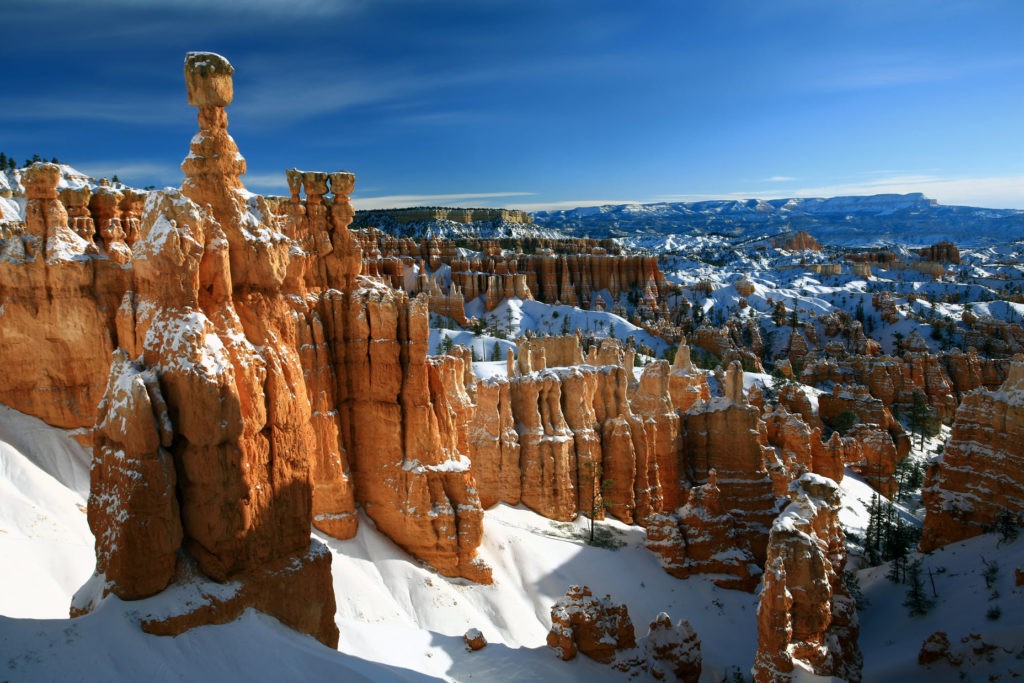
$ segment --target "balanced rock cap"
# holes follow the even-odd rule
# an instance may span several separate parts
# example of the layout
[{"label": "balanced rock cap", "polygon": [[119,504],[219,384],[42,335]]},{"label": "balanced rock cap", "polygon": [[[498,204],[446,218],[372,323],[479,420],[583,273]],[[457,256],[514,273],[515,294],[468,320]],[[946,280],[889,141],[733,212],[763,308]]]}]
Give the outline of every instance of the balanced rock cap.
[{"label": "balanced rock cap", "polygon": [[224,107],[231,104],[233,97],[233,85],[232,76],[234,69],[225,57],[211,52],[188,52],[185,59],[184,70],[189,104],[193,106],[213,106]]}]

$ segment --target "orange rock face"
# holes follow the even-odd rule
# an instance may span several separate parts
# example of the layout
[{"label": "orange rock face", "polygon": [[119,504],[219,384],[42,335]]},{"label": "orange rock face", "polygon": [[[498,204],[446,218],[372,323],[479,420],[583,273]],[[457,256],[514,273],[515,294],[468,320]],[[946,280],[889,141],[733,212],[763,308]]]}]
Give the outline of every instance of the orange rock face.
[{"label": "orange rock face", "polygon": [[828,442],[822,442],[820,428],[808,426],[799,415],[789,413],[781,404],[775,411],[764,416],[769,444],[775,448],[776,455],[769,467],[775,486],[775,495],[784,496],[790,483],[806,472],[814,472],[840,483],[844,474],[844,445],[836,432]]},{"label": "orange rock face", "polygon": [[713,581],[721,587],[752,591],[757,584],[761,572],[750,550],[748,539],[738,532],[735,518],[728,511],[723,510],[716,472],[712,469],[709,473],[707,483],[690,489],[686,504],[675,513],[650,516],[647,521],[647,547],[659,555],[664,569],[673,576],[683,579],[695,574],[719,575]]},{"label": "orange rock face", "polygon": [[194,567],[181,567],[169,591],[173,606],[167,613],[148,613],[141,615],[141,630],[155,635],[176,636],[198,626],[227,623],[236,619],[247,609],[255,609],[273,616],[289,627],[313,636],[333,649],[337,647],[339,632],[334,620],[336,607],[332,583],[330,551],[315,540],[304,552],[273,560],[236,576],[230,584],[218,585],[198,577]]},{"label": "orange rock face", "polygon": [[547,644],[564,660],[573,659],[579,652],[599,662],[608,663],[614,658],[616,651],[636,647],[634,628],[625,605],[614,604],[609,595],[600,600],[594,596],[588,587],[570,586],[565,597],[558,600],[551,608],[552,628],[547,637]]},{"label": "orange rock face", "polygon": [[850,412],[854,417],[855,423],[848,431],[844,440],[843,462],[853,470],[865,476],[871,486],[889,497],[895,493],[896,485],[893,476],[898,462],[907,456],[911,446],[909,437],[881,401],[872,397],[864,387],[845,387],[835,386],[832,393],[819,396],[819,415],[826,424],[839,424],[840,416]]},{"label": "orange rock face", "polygon": [[690,348],[685,344],[680,344],[676,352],[669,377],[669,392],[673,407],[680,411],[686,412],[699,401],[710,401],[710,393],[705,375],[693,366],[690,357]]},{"label": "orange rock face", "polygon": [[653,458],[656,463],[659,490],[655,495],[661,497],[661,504],[654,506],[654,512],[661,510],[673,510],[681,504],[684,479],[679,467],[679,449],[680,445],[679,428],[680,419],[671,399],[671,370],[667,361],[660,360],[646,366],[641,375],[637,388],[630,401],[631,407],[644,423],[644,430],[648,444],[649,458]]},{"label": "orange rock face", "polygon": [[772,480],[764,464],[774,455],[768,443],[765,425],[759,418],[759,411],[753,406],[736,404],[726,399],[716,399],[681,414],[682,464],[689,480],[695,484],[707,483],[710,470],[716,470],[722,510],[728,510],[735,520],[737,536],[746,540],[757,563],[763,563],[769,527],[777,511]]},{"label": "orange rock face", "polygon": [[950,422],[957,404],[954,394],[954,385],[946,371],[945,365],[939,356],[923,352],[906,352],[901,360],[888,356],[850,355],[838,360],[820,360],[807,364],[802,377],[803,382],[814,384],[828,381],[838,384],[858,384],[866,386],[872,396],[880,400],[887,407],[897,407],[904,412],[913,405],[915,392],[922,392],[944,422]]},{"label": "orange rock face", "polygon": [[[230,101],[230,66],[219,55],[190,54],[185,64],[191,102],[201,102],[200,130],[185,164],[187,191],[213,208],[213,217],[180,193],[153,193],[147,200],[133,259],[134,291],[126,295],[116,317],[120,343],[140,358],[166,396],[166,409],[122,353],[114,367],[96,434],[100,448],[90,501],[90,520],[101,533],[97,542],[101,568],[131,563],[160,565],[151,585],[165,584],[183,531],[185,547],[204,574],[218,581],[238,580],[243,587],[220,605],[152,623],[153,632],[175,632],[256,606],[333,645],[337,642],[330,577],[330,555],[321,547],[310,549],[309,528],[312,515],[312,469],[308,454],[317,444],[297,342],[296,317],[278,287],[284,282],[285,268],[275,268],[285,238],[253,231],[259,224],[238,191],[244,164],[228,134],[222,105]],[[115,434],[105,425],[130,418],[139,423],[124,446],[140,463],[160,462],[160,444],[172,445],[178,476],[149,474],[142,489],[156,489],[162,495],[137,515],[149,530],[149,538],[112,549],[102,535],[112,497],[128,508],[141,494],[112,487],[104,473],[117,472],[120,461]],[[176,507],[162,499],[180,499],[180,527],[175,540]],[[119,397],[119,387],[131,387],[131,402]],[[289,605],[288,596],[304,598],[304,606]],[[239,280],[248,284],[242,294],[233,289]],[[139,429],[146,439],[131,437]],[[250,278],[264,276],[257,286]]]},{"label": "orange rock face", "polygon": [[957,264],[961,263],[960,252],[954,243],[946,241],[941,241],[917,251],[922,260],[937,262]]},{"label": "orange rock face", "polygon": [[112,593],[125,600],[147,597],[165,588],[174,576],[178,550],[182,541],[182,529],[175,489],[176,479],[173,458],[167,450],[172,444],[171,424],[155,372],[139,370],[121,349],[115,355],[94,436],[95,463],[92,473],[88,515],[90,527],[95,537],[98,573],[105,575]]},{"label": "orange rock face", "polygon": [[995,524],[1001,512],[1017,515],[1024,509],[1024,458],[1020,445],[1024,436],[1024,358],[1017,356],[1007,379],[997,392],[978,390],[965,396],[956,414],[951,434],[942,455],[929,466],[922,495],[926,511],[920,547],[923,552],[983,533],[985,528]]},{"label": "orange rock face", "polygon": [[821,251],[821,245],[810,234],[802,230],[800,230],[788,235],[781,237],[772,240],[772,246],[777,248],[800,251],[804,250]]},{"label": "orange rock face", "polygon": [[838,487],[832,480],[808,473],[792,484],[790,491],[791,503],[773,523],[768,548],[765,578],[758,610],[758,648],[752,673],[756,682],[787,680],[797,660],[810,667],[815,674],[853,681],[861,680],[862,657],[857,642],[859,627],[854,603],[847,593],[843,580],[846,557],[845,538],[837,518],[841,502]]},{"label": "orange rock face", "polygon": [[59,167],[53,164],[34,164],[22,175],[26,190],[25,233],[9,236],[4,247],[6,258],[0,260],[0,280],[4,295],[2,339],[0,359],[6,370],[0,378],[0,401],[20,411],[34,415],[55,426],[69,429],[91,427],[96,418],[96,409],[104,392],[115,341],[114,316],[130,275],[90,247],[91,243],[70,229],[68,213],[58,197]]}]

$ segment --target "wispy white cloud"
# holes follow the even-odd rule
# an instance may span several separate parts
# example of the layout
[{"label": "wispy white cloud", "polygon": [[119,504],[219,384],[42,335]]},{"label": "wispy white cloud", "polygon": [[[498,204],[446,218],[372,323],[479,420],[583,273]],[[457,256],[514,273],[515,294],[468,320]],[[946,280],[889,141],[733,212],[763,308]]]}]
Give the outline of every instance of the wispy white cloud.
[{"label": "wispy white cloud", "polygon": [[[356,208],[362,210],[370,209],[399,208],[428,205],[464,206],[485,204],[495,204],[488,200],[512,197],[532,196],[531,192],[493,192],[487,193],[424,194],[420,195],[389,195],[370,197],[361,197],[355,196],[351,199]],[[494,205],[505,207],[506,203],[500,203]]]},{"label": "wispy white cloud", "polygon": [[287,189],[287,182],[284,170],[278,173],[267,173],[247,174],[242,177],[242,181],[247,188],[251,190],[257,190],[266,193],[284,193]]},{"label": "wispy white cloud", "polygon": [[773,176],[763,179],[762,182],[789,182],[799,180],[798,177],[785,176],[781,175],[776,175],[778,176]]},{"label": "wispy white cloud", "polygon": [[1024,64],[1024,58],[935,61],[934,57],[917,54],[879,54],[864,58],[856,62],[842,63],[829,62],[817,64],[814,73],[805,81],[815,90],[852,90],[940,82],[976,77],[982,74],[1009,69],[1020,69]]}]

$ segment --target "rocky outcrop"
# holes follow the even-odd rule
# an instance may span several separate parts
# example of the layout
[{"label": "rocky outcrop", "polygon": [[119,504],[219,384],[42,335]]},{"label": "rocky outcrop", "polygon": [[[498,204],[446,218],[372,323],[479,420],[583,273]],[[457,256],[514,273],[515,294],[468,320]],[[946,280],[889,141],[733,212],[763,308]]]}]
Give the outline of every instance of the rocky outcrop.
[{"label": "rocky outcrop", "polygon": [[250,570],[226,584],[217,584],[204,578],[187,558],[180,566],[173,583],[157,607],[163,606],[163,610],[144,612],[139,615],[142,630],[153,635],[176,636],[196,627],[226,623],[237,619],[248,609],[255,609],[271,615],[287,626],[312,636],[334,649],[340,636],[333,617],[336,611],[331,572],[331,554],[324,545],[314,541],[301,553],[275,559]]},{"label": "rocky outcrop", "polygon": [[0,362],[6,370],[0,377],[0,402],[40,418],[52,425],[68,429],[89,428],[96,421],[96,410],[104,393],[116,337],[114,315],[131,275],[100,253],[70,227],[68,212],[58,198],[59,167],[54,164],[33,164],[22,173],[26,197],[25,232],[9,236],[0,246],[0,280],[4,295],[2,311],[3,341],[0,345]]},{"label": "rocky outcrop", "polygon": [[862,658],[857,642],[859,627],[855,606],[844,585],[843,575],[846,559],[845,538],[837,516],[841,502],[837,483],[813,474],[806,474],[791,485],[790,493],[791,503],[773,523],[768,548],[765,574],[758,610],[758,648],[752,673],[754,680],[761,683],[790,680],[796,660],[820,676],[831,676],[849,681],[861,681]]},{"label": "rocky outcrop", "polygon": [[918,254],[923,261],[957,264],[961,264],[960,253],[957,247],[954,243],[947,241],[941,241],[926,247],[918,250]]},{"label": "rocky outcrop", "polygon": [[737,536],[746,540],[756,561],[760,564],[764,561],[768,532],[777,510],[772,480],[764,464],[774,455],[767,441],[766,429],[757,408],[732,402],[727,399],[716,399],[708,403],[701,404],[681,415],[682,466],[688,480],[695,485],[707,483],[712,469],[716,471],[722,509],[728,510],[735,520]]},{"label": "rocky outcrop", "polygon": [[[361,234],[365,273],[385,276],[390,284],[411,294],[434,291],[435,286],[440,293],[457,291],[465,303],[482,297],[487,311],[493,310],[503,299],[514,297],[590,308],[606,305],[604,296],[611,296],[613,306],[630,305],[639,320],[651,320],[657,316],[668,286],[654,256],[624,254],[614,242],[579,239],[551,240],[466,240],[466,250],[455,249],[453,245],[433,238],[417,240],[394,237],[372,229]],[[360,225],[392,225],[401,233],[403,224],[386,219],[382,223],[360,219]]]},{"label": "rocky outcrop", "polygon": [[810,234],[803,230],[799,230],[775,238],[771,240],[772,247],[794,251],[802,251],[806,250],[815,251],[821,251],[821,245]]},{"label": "rocky outcrop", "polygon": [[552,627],[547,637],[547,644],[564,660],[573,659],[579,652],[599,662],[608,663],[612,661],[617,651],[634,648],[636,644],[634,629],[625,605],[619,605],[612,602],[609,595],[602,599],[595,598],[588,587],[570,586],[564,598],[560,598],[551,608]]},{"label": "rocky outcrop", "polygon": [[761,572],[750,549],[749,539],[738,530],[735,517],[723,507],[717,474],[713,469],[709,472],[707,483],[690,488],[686,504],[673,513],[653,515],[647,519],[647,547],[658,555],[662,565],[669,574],[681,579],[698,574],[712,575],[716,585],[725,588],[753,591]]},{"label": "rocky outcrop", "polygon": [[925,396],[928,403],[945,423],[950,422],[957,405],[953,384],[939,355],[922,352],[906,352],[901,359],[888,356],[850,355],[840,359],[821,359],[807,363],[800,380],[813,385],[828,382],[839,384],[859,384],[867,387],[870,394],[881,401],[887,407],[895,407],[904,412],[909,411],[914,403],[914,395],[919,392]]},{"label": "rocky outcrop", "polygon": [[[100,593],[126,591],[118,566],[132,564],[156,567],[152,581],[130,597],[140,597],[170,580],[178,542],[189,552],[182,560],[218,582],[231,582],[232,588],[205,605],[182,604],[182,612],[143,622],[151,632],[173,634],[198,625],[230,619],[253,605],[333,646],[337,643],[329,552],[309,540],[313,482],[311,457],[317,443],[296,340],[297,316],[280,290],[287,276],[289,241],[265,225],[247,204],[238,177],[245,165],[227,131],[223,108],[231,101],[231,67],[223,57],[209,53],[189,53],[185,67],[190,102],[200,107],[200,129],[184,164],[186,193],[166,191],[149,195],[133,255],[134,289],[126,293],[117,314],[118,341],[127,352],[118,352],[95,435],[100,448],[93,472],[90,519],[97,536],[98,571],[115,570]],[[136,512],[147,533],[135,533],[131,521],[120,535],[130,543],[114,547],[108,537],[124,520],[110,514]],[[154,468],[130,487],[118,486],[117,475],[128,464]],[[83,591],[77,610],[94,608],[100,596]],[[178,566],[176,580],[189,584],[202,579]],[[137,354],[143,367],[132,366],[128,356]],[[161,447],[171,448],[173,469]],[[209,211],[201,209],[188,195],[205,203]]]},{"label": "rocky outcrop", "polygon": [[518,505],[522,496],[519,435],[516,429],[516,421],[512,411],[511,396],[512,385],[506,378],[498,376],[486,379],[477,383],[474,420],[468,434],[469,449],[482,506],[487,509],[502,501],[512,505]]},{"label": "rocky outcrop", "polygon": [[669,392],[673,407],[680,411],[686,412],[699,401],[710,401],[710,393],[705,374],[694,367],[691,361],[689,347],[685,344],[681,344],[677,347],[669,377]]},{"label": "rocky outcrop", "polygon": [[650,624],[647,635],[641,639],[645,663],[642,668],[650,673],[654,679],[695,683],[699,681],[702,669],[701,641],[696,632],[687,620],[682,620],[674,626],[670,616],[662,611]]},{"label": "rocky outcrop", "polygon": [[1019,514],[1024,508],[1024,458],[1020,445],[1024,440],[1024,357],[1017,356],[1007,379],[998,391],[977,390],[965,396],[957,412],[949,439],[942,454],[930,463],[922,493],[926,513],[920,546],[923,552],[982,533],[993,526],[1001,513]]},{"label": "rocky outcrop", "polygon": [[99,408],[100,415],[96,426],[88,518],[95,539],[98,573],[105,576],[111,592],[126,601],[146,597],[166,588],[175,574],[178,550],[182,542],[182,527],[176,495],[176,472],[171,452],[173,431],[156,372],[139,370],[122,349],[115,353],[106,392]]},{"label": "rocky outcrop", "polygon": [[962,663],[959,657],[952,653],[949,639],[947,634],[943,631],[936,631],[927,637],[922,644],[921,648],[918,655],[918,664],[922,666],[928,666],[939,661],[944,661],[953,666],[958,666]]},{"label": "rocky outcrop", "polygon": [[[671,369],[667,361],[659,360],[646,366],[630,398],[630,406],[643,423],[649,458],[655,461],[658,490],[653,495],[661,498],[661,504],[652,506],[652,511],[673,510],[681,504],[685,481],[679,466],[679,427],[680,419],[671,399],[670,389],[672,380]],[[649,473],[648,486],[653,484]]]},{"label": "rocky outcrop", "polygon": [[[642,420],[633,413],[626,397],[627,371],[617,364],[596,367],[582,366],[530,373],[510,380],[510,405],[518,436],[521,483],[520,500],[530,508],[552,519],[571,520],[578,511],[600,516],[606,508],[618,518],[629,523],[638,522],[662,506],[654,444],[658,421],[653,419],[650,434]],[[671,426],[666,426],[665,439],[671,440]],[[664,418],[661,423],[669,424],[672,418]],[[488,492],[483,495],[491,499],[493,494]]]},{"label": "rocky outcrop", "polygon": [[819,395],[819,414],[824,423],[833,427],[843,426],[847,429],[844,440],[843,462],[856,472],[863,475],[871,486],[888,497],[895,493],[896,485],[893,477],[897,464],[910,453],[911,444],[909,436],[880,400],[873,398],[864,387],[836,385],[832,393]]},{"label": "rocky outcrop", "polygon": [[775,457],[769,467],[777,496],[785,496],[791,482],[807,472],[813,472],[840,482],[844,476],[843,445],[838,436],[826,443],[822,443],[820,429],[811,427],[798,415],[789,412],[780,404],[774,412],[764,414],[768,443],[775,448]]}]

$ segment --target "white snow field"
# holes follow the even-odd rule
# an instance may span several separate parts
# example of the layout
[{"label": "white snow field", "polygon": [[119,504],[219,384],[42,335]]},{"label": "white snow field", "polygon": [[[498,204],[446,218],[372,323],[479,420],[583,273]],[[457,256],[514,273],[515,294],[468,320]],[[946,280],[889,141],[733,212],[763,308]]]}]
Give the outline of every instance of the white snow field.
[{"label": "white snow field", "polygon": [[[596,593],[627,604],[639,639],[659,611],[690,622],[702,640],[705,683],[748,677],[756,646],[756,595],[718,589],[705,577],[680,582],[663,572],[655,556],[643,547],[644,530],[612,521],[602,523],[621,548],[590,547],[580,540],[589,522],[556,523],[521,508],[500,505],[487,512],[480,556],[494,569],[491,587],[447,579],[421,566],[384,536],[364,517],[357,537],[342,542],[316,534],[331,550],[341,643],[337,653],[253,610],[231,624],[199,628],[174,638],[146,635],[138,626],[139,615],[158,610],[166,594],[133,603],[110,598],[95,613],[72,620],[66,617],[71,597],[93,572],[93,540],[85,520],[88,454],[68,433],[7,408],[0,411],[0,681],[218,680],[473,681],[604,681],[649,680],[644,672],[624,673],[582,657],[564,663],[545,644],[551,604],[572,584],[586,584]],[[926,670],[915,662],[923,639],[936,630],[946,630],[955,649],[968,647],[959,640],[974,632],[997,649],[981,656],[969,655],[963,667],[972,681],[1024,672],[1024,588],[1013,586],[1014,568],[1024,566],[1024,539],[1001,544],[993,534],[943,549],[923,559],[935,579],[937,606],[926,616],[910,618],[901,603],[907,587],[886,580],[886,566],[859,571],[861,585],[871,604],[862,615],[861,646],[865,654],[865,681],[918,681],[957,680],[958,671],[941,662]],[[844,484],[844,522],[855,528],[865,525],[862,501],[871,494],[862,483],[849,476]],[[490,644],[481,651],[469,652],[461,636],[472,627],[480,630]],[[992,588],[985,587],[983,556],[1001,568]],[[989,617],[994,604],[1002,610],[998,620]],[[826,680],[801,674],[800,680]]]}]

